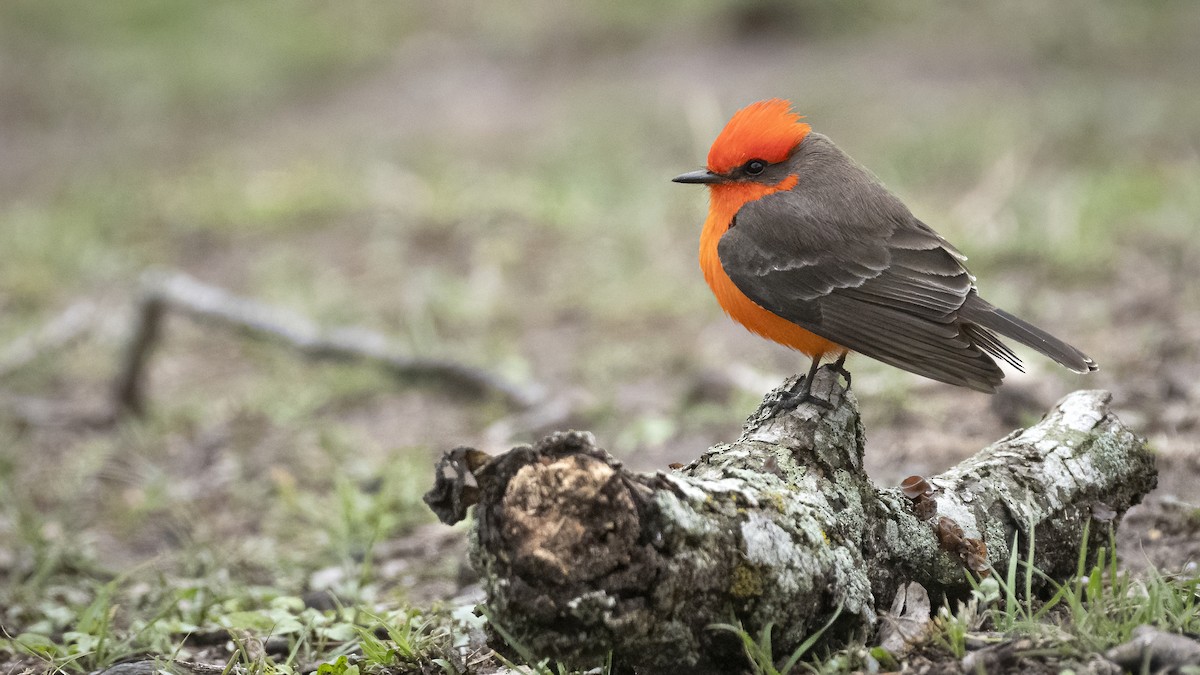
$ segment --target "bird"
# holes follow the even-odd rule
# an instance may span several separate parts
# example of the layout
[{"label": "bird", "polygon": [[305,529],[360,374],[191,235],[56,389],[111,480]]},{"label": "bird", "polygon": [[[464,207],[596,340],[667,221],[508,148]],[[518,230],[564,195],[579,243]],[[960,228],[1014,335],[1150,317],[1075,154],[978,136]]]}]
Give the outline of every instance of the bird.
[{"label": "bird", "polygon": [[1078,349],[983,299],[960,251],[916,216],[880,180],[804,121],[788,100],[777,98],[755,102],[737,111],[712,143],[704,169],[678,175],[672,181],[709,187],[709,209],[700,237],[699,262],[705,278],[723,311],[752,332],[810,356],[811,368],[779,401],[775,411],[790,409],[809,400],[829,406],[810,392],[822,359],[837,359],[828,365],[851,382],[844,360],[851,351],[930,379],[993,394],[1005,378],[997,359],[1023,371],[1022,362],[1001,336],[1030,347],[1078,374],[1097,370],[1097,363]]}]

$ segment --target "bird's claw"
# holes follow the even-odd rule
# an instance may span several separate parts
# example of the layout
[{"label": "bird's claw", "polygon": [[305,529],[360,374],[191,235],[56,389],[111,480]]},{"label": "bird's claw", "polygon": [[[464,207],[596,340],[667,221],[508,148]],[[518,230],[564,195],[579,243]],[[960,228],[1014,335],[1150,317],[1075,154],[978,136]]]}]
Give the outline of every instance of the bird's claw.
[{"label": "bird's claw", "polygon": [[[806,377],[802,377],[781,394],[778,399],[772,402],[769,406],[766,419],[771,419],[782,413],[790,412],[802,404],[809,403],[830,411],[835,407],[831,402],[818,397],[811,392],[811,386]],[[802,385],[799,391],[792,391],[798,385]]]},{"label": "bird's claw", "polygon": [[840,375],[845,379],[846,385],[845,389],[850,390],[852,379],[850,371],[844,367],[843,362],[840,360],[836,362],[827,364],[823,366],[830,369],[834,372]]}]

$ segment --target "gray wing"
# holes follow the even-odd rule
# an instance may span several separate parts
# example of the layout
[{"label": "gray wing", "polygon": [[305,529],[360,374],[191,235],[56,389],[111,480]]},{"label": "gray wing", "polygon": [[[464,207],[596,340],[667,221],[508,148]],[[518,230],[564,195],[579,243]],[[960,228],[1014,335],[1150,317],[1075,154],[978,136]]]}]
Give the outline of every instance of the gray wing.
[{"label": "gray wing", "polygon": [[961,255],[915,217],[890,193],[846,158],[813,172],[811,155],[808,170],[801,169],[802,183],[796,190],[778,193],[745,205],[717,246],[721,263],[735,285],[758,305],[818,335],[860,353],[928,378],[990,392],[999,385],[1004,375],[989,353],[1020,367],[1020,361],[991,331],[958,316],[964,305],[976,297],[972,278],[961,262]]}]

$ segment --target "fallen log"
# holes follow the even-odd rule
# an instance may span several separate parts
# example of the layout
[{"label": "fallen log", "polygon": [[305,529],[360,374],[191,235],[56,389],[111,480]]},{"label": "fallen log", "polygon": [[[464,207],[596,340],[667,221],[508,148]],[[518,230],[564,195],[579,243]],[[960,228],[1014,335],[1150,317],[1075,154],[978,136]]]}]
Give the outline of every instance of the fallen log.
[{"label": "fallen log", "polygon": [[1157,483],[1153,459],[1143,440],[1125,428],[1108,408],[1109,393],[1083,390],[1065,397],[1036,426],[1014,432],[938,477],[911,477],[901,488],[877,489],[863,471],[864,433],[854,397],[828,368],[820,370],[812,388],[830,407],[808,403],[773,417],[774,405],[795,380],[768,395],[735,442],[717,445],[680,470],[644,474],[627,471],[585,432],[561,432],[495,457],[464,447],[448,452],[438,465],[436,484],[425,499],[445,523],[458,522],[476,505],[470,560],[483,576],[490,620],[528,651],[575,665],[595,664],[611,653],[616,664],[644,672],[729,672],[745,666],[740,645],[730,633],[712,630],[714,624],[740,622],[753,636],[770,623],[777,656],[785,655],[837,615],[825,638],[832,644],[870,633],[902,584],[918,581],[937,601],[969,592],[968,573],[981,575],[1007,564],[1014,541],[1023,557],[1035,532],[1034,563],[1051,578],[1064,580],[1073,574],[1082,544],[1092,550],[1108,542],[1107,526],[1084,527],[1091,520],[1115,523]]}]

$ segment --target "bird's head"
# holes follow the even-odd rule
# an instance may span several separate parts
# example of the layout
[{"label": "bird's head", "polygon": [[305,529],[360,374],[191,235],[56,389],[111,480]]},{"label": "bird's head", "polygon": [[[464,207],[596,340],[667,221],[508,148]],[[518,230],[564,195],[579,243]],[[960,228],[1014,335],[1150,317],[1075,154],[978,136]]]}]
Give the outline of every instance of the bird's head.
[{"label": "bird's head", "polygon": [[677,176],[674,182],[716,185],[731,183],[755,183],[767,185],[775,185],[789,176],[785,164],[793,151],[810,132],[810,126],[800,121],[802,117],[791,110],[791,102],[781,99],[770,99],[751,104],[735,113],[710,148],[706,169]]}]

